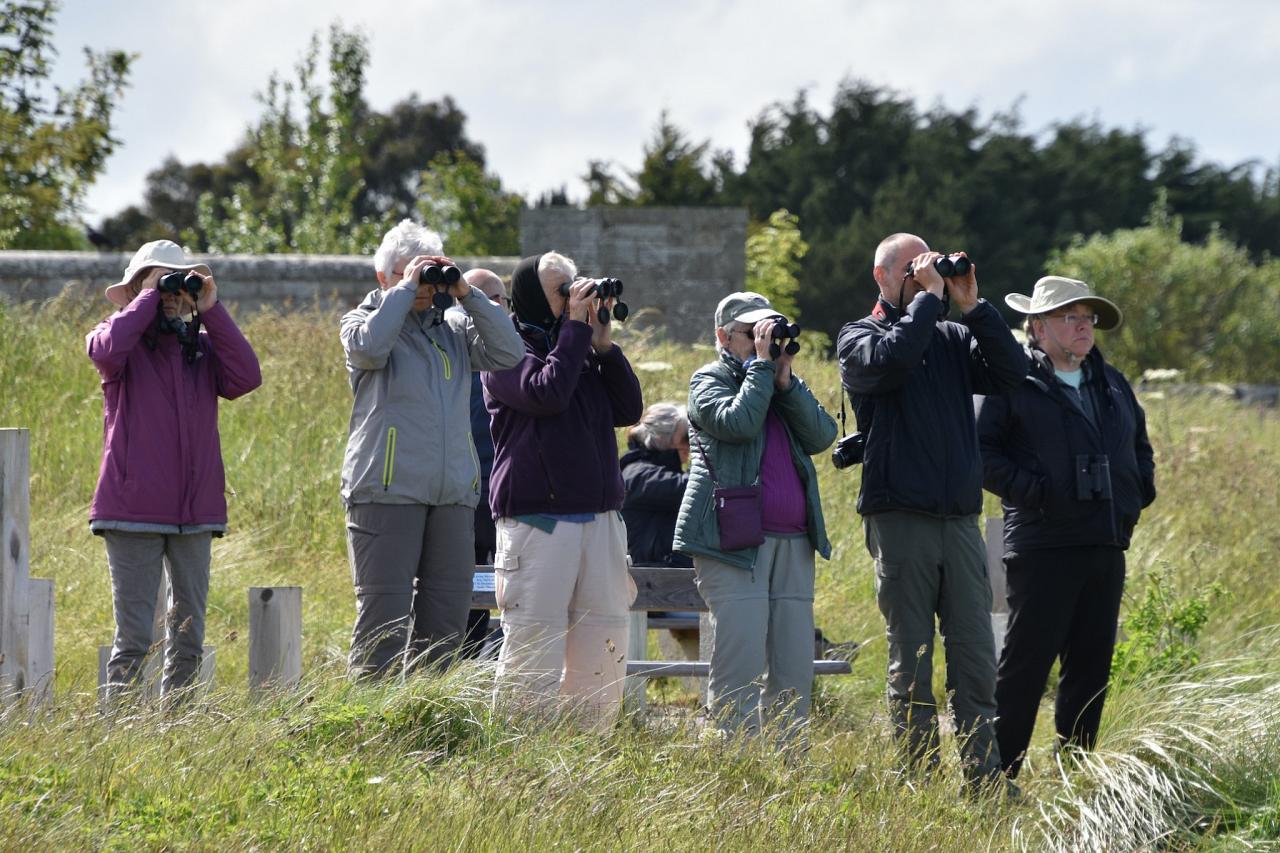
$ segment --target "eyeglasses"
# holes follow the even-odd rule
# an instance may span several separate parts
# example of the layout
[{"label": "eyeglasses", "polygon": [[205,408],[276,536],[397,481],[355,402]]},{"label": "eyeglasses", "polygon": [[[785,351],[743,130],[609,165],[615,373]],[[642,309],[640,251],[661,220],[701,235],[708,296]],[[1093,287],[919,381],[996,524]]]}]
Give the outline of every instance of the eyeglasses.
[{"label": "eyeglasses", "polygon": [[1064,328],[1073,328],[1080,325],[1096,326],[1099,320],[1098,314],[1067,314],[1065,315],[1046,315],[1043,319],[1047,322],[1052,322]]}]

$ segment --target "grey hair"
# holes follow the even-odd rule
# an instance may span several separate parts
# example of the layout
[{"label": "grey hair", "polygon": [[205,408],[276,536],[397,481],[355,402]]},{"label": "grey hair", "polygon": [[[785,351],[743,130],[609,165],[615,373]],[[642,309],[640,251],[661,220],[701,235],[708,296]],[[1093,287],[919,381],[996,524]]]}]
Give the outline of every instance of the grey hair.
[{"label": "grey hair", "polygon": [[910,240],[919,240],[922,244],[924,241],[916,235],[906,232],[898,232],[885,237],[876,248],[874,259],[874,266],[890,269],[896,266],[898,254],[903,244]]},{"label": "grey hair", "polygon": [[1023,329],[1028,345],[1035,347],[1039,345],[1040,341],[1034,331],[1033,326],[1033,321],[1037,319],[1043,319],[1045,315],[1041,314],[1030,314],[1026,316],[1023,325]]},{"label": "grey hair", "polygon": [[538,264],[539,281],[544,271],[560,272],[572,280],[577,277],[577,267],[573,260],[556,252],[552,251],[543,254]]},{"label": "grey hair", "polygon": [[689,426],[686,407],[668,402],[653,403],[646,408],[639,422],[628,431],[628,438],[651,450],[667,450],[674,446],[677,435],[688,432]]},{"label": "grey hair", "polygon": [[394,268],[400,261],[407,261],[420,255],[443,255],[443,241],[438,233],[406,218],[386,233],[373,258],[374,270],[389,279],[394,275]]}]

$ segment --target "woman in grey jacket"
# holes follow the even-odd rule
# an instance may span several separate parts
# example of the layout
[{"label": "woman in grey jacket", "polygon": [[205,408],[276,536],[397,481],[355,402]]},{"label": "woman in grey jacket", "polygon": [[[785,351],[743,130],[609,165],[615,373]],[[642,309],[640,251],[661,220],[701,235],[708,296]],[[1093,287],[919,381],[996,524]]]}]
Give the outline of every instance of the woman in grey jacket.
[{"label": "woman in grey jacket", "polygon": [[[469,405],[472,371],[505,369],[519,363],[524,346],[506,314],[462,278],[451,284],[427,285],[419,281],[428,267],[451,268],[437,234],[406,219],[386,234],[373,260],[379,286],[342,319],[340,333],[354,399],[342,476],[342,496],[346,505],[349,550],[357,608],[350,658],[351,671],[364,675],[384,674],[407,654],[406,663],[439,661],[455,652],[465,632],[473,572],[473,512],[480,496],[480,471],[470,432]],[[438,291],[457,303],[462,310],[446,312],[434,303]]]}]

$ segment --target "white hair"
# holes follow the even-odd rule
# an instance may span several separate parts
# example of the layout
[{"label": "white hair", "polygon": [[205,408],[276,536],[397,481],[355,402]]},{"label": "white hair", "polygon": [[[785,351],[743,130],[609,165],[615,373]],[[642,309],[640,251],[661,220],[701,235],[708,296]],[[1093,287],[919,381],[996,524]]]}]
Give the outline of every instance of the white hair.
[{"label": "white hair", "polygon": [[653,403],[646,408],[639,422],[628,431],[628,437],[650,450],[667,450],[674,446],[676,437],[681,433],[687,433],[689,428],[686,407],[666,402]]},{"label": "white hair", "polygon": [[540,281],[544,271],[558,272],[564,274],[571,280],[575,279],[577,275],[577,268],[574,260],[553,251],[542,254],[537,269]]},{"label": "white hair", "polygon": [[443,241],[438,233],[406,218],[385,234],[379,247],[374,255],[373,264],[375,271],[381,273],[389,280],[393,277],[395,268],[398,263],[409,260],[420,255],[443,255]]}]

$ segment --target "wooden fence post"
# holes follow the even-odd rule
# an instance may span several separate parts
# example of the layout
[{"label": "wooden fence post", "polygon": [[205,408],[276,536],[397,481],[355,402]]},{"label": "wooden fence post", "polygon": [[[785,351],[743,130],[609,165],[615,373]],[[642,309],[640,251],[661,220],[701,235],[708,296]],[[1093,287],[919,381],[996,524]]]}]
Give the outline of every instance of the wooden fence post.
[{"label": "wooden fence post", "polygon": [[54,679],[54,584],[52,580],[33,578],[28,580],[28,612],[27,633],[26,689],[32,703],[45,704],[52,700]]},{"label": "wooden fence post", "polygon": [[992,593],[992,605],[991,620],[997,662],[1002,652],[1009,616],[1005,567],[1003,561],[1004,549],[1002,517],[990,517],[986,519],[985,530],[988,575]]},{"label": "wooden fence post", "polygon": [[0,433],[0,703],[14,699],[26,686],[26,632],[28,608],[27,602],[29,567],[29,485],[30,432],[25,429],[2,429]]},{"label": "wooden fence post", "polygon": [[254,694],[270,689],[293,689],[301,680],[301,637],[302,587],[286,586],[282,587],[250,588],[248,592],[250,645],[249,650],[249,689]]},{"label": "wooden fence post", "polygon": [[[628,641],[628,649],[627,660],[647,660],[648,630],[648,612],[643,610],[629,612]],[[633,676],[625,678],[623,702],[624,713],[642,713],[646,707],[646,695],[647,679]]]}]

